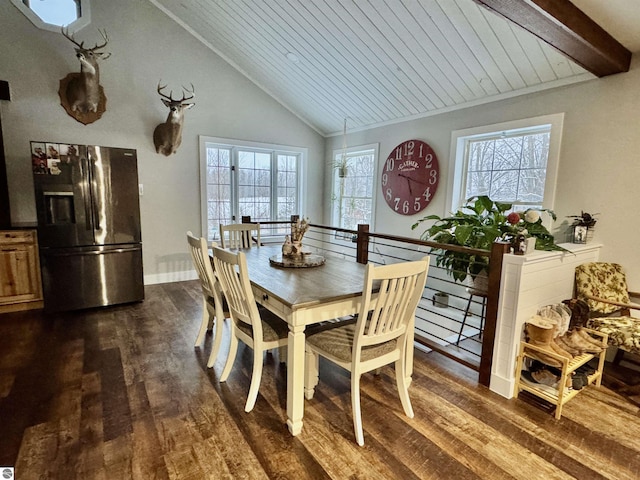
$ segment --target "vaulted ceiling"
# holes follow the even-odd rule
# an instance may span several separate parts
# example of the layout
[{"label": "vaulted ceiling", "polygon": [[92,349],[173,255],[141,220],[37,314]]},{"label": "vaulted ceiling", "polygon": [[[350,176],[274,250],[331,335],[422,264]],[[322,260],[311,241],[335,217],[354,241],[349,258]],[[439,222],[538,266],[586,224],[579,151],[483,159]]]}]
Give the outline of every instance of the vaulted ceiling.
[{"label": "vaulted ceiling", "polygon": [[[159,8],[322,135],[341,133],[345,117],[350,131],[398,122],[591,79],[629,69],[630,51],[640,50],[640,38],[628,32],[639,24],[621,25],[613,8],[633,6],[625,21],[640,20],[640,9],[635,0],[571,0],[469,0],[179,0],[150,0]],[[600,18],[612,37],[589,18]],[[616,35],[624,37],[624,46],[614,39]]]}]

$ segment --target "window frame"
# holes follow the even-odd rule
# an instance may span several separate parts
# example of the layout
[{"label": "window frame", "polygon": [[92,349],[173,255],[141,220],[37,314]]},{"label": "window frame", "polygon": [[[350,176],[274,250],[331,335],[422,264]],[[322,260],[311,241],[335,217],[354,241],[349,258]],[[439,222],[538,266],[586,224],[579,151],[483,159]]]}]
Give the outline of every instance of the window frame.
[{"label": "window frame", "polygon": [[331,192],[330,203],[331,213],[330,217],[332,225],[339,226],[341,229],[340,213],[334,203],[333,199],[338,197],[336,190],[338,182],[337,179],[339,170],[336,166],[336,158],[341,156],[344,152],[348,156],[356,156],[356,154],[372,151],[373,157],[373,166],[371,192],[372,192],[371,201],[371,217],[369,225],[371,230],[375,230],[376,207],[377,195],[376,181],[378,177],[378,173],[379,143],[373,143],[364,145],[348,147],[346,149],[340,148],[332,150],[331,165]]},{"label": "window frame", "polygon": [[450,174],[447,189],[445,212],[457,211],[466,200],[462,198],[467,175],[465,157],[466,141],[471,138],[499,134],[506,131],[522,130],[523,133],[545,125],[550,125],[549,149],[547,163],[545,185],[542,207],[543,209],[554,209],[559,163],[559,159],[562,136],[564,113],[556,113],[547,115],[452,131],[451,137],[449,167]]},{"label": "window frame", "polygon": [[[233,150],[246,150],[254,152],[276,154],[276,158],[280,154],[298,156],[296,192],[297,196],[297,209],[299,214],[305,211],[306,201],[302,191],[302,185],[306,184],[308,148],[258,142],[206,136],[200,135],[199,139],[200,147],[200,178],[201,222],[202,234],[207,237],[207,241],[213,241],[208,237],[209,227],[208,223],[207,186],[207,158],[206,151],[208,145],[232,150],[231,164],[237,166],[236,159],[237,155],[233,154]],[[232,215],[236,217],[235,222],[240,223],[238,180],[238,172],[231,172],[231,191]],[[277,208],[277,202],[274,203],[274,195],[277,196],[277,175],[274,175],[272,170],[271,180],[272,208]]]},{"label": "window frame", "polygon": [[[37,28],[60,34],[62,26],[51,24],[46,22],[41,18],[28,6],[24,2],[24,0],[11,0],[11,3],[18,8]],[[91,24],[91,9],[90,0],[78,0],[80,7],[80,17],[64,27],[68,29],[71,32],[76,32]]]}]

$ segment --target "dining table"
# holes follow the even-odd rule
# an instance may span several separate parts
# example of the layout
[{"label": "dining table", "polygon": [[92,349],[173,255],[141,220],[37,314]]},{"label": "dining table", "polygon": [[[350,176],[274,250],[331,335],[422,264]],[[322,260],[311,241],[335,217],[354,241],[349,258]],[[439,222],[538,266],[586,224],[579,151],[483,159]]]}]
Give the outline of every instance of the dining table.
[{"label": "dining table", "polygon": [[[305,328],[319,322],[357,314],[362,298],[366,266],[347,257],[327,255],[322,265],[305,268],[296,268],[278,266],[269,261],[281,253],[282,245],[265,245],[247,249],[239,249],[245,254],[252,289],[257,302],[286,322],[289,329],[287,351],[287,426],[292,435],[298,435],[302,431],[304,408],[305,346]],[[412,368],[412,362],[406,373],[410,375]]]}]

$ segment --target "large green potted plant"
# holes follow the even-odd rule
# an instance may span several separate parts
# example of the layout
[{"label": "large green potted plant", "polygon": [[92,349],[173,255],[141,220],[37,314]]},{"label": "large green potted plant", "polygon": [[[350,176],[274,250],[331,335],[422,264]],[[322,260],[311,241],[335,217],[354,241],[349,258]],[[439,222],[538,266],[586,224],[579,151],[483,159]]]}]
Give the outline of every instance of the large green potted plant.
[{"label": "large green potted plant", "polygon": [[[518,235],[536,238],[536,250],[566,250],[556,244],[553,236],[542,223],[540,212],[545,211],[555,220],[554,212],[546,209],[540,210],[530,209],[524,212],[511,211],[513,204],[493,201],[487,195],[470,198],[457,212],[445,217],[434,215],[425,216],[413,225],[411,229],[415,229],[424,222],[436,221],[421,234],[422,239],[444,244],[461,246],[490,251],[493,243],[499,238],[510,242]],[[447,269],[454,279],[461,282],[469,275],[474,279],[482,272],[486,273],[488,265],[488,257],[450,250],[435,248],[431,251],[437,254],[436,265]]]}]

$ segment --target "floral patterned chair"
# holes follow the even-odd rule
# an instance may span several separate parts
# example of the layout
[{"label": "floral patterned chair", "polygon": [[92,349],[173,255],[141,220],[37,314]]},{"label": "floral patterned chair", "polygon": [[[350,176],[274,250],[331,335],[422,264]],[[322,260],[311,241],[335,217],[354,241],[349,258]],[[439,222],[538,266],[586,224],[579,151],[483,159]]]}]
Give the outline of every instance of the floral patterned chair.
[{"label": "floral patterned chair", "polygon": [[631,303],[624,272],[621,265],[615,263],[591,262],[580,265],[576,269],[575,278],[576,298],[586,301],[590,309],[589,327],[609,335],[609,344],[619,348],[618,355],[615,361],[621,360],[623,350],[640,356],[640,318],[631,317],[631,310],[640,310],[640,305]]}]

